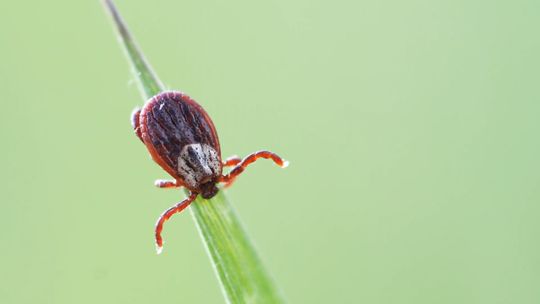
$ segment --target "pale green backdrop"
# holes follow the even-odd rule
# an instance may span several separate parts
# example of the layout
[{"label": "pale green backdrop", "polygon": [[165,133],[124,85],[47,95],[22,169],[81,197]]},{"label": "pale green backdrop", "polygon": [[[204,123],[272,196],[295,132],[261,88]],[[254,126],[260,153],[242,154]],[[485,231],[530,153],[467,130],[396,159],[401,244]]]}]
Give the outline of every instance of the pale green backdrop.
[{"label": "pale green backdrop", "polygon": [[[290,303],[475,303],[540,303],[540,57],[540,1],[314,1],[310,0],[230,1],[136,1],[118,0],[117,4],[157,72],[170,88],[184,90],[201,103],[215,120],[225,155],[247,153],[263,148],[274,150],[292,161],[287,171],[262,161],[250,168],[227,194]],[[0,85],[1,93],[0,146],[0,303],[224,303],[218,285],[189,213],[178,215],[166,226],[167,249],[161,257],[154,254],[153,225],[160,212],[184,196],[180,192],[154,189],[152,180],[166,177],[131,131],[129,112],[142,102],[108,18],[98,1],[4,1],[0,2]]]}]

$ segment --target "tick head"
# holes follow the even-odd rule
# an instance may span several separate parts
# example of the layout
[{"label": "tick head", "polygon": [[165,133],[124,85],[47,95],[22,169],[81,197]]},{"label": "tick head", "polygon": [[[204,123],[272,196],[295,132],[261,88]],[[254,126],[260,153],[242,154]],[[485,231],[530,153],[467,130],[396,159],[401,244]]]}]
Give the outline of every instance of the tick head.
[{"label": "tick head", "polygon": [[214,181],[210,181],[200,185],[200,192],[201,196],[205,199],[209,199],[215,196],[219,190],[216,185],[216,182]]}]

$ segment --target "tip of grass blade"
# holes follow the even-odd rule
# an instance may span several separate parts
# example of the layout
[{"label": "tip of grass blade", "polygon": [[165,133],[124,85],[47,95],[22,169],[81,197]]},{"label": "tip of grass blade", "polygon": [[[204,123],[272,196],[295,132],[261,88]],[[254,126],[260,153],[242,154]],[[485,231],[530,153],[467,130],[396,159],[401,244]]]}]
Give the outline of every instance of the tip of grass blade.
[{"label": "tip of grass blade", "polygon": [[126,25],[122,19],[113,1],[111,0],[102,0],[102,2],[105,8],[111,16],[113,18],[115,25],[116,25],[119,32],[123,39],[130,40],[131,40],[131,37]]},{"label": "tip of grass blade", "polygon": [[144,98],[147,99],[155,95],[163,90],[164,86],[151,67],[138,47],[125,23],[112,0],[102,0],[105,9],[110,15],[117,30],[119,40],[129,58],[132,65],[133,74],[138,81],[139,87]]}]

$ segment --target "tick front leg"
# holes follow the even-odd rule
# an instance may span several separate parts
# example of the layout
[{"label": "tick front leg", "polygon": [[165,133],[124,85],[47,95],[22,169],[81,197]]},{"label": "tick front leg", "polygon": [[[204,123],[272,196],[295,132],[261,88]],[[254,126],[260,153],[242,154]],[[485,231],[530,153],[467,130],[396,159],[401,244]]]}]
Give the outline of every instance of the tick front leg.
[{"label": "tick front leg", "polygon": [[186,199],[172,207],[163,212],[156,222],[155,231],[155,238],[157,253],[160,254],[163,248],[163,240],[161,236],[161,233],[163,229],[163,224],[174,214],[180,212],[190,205],[197,197],[198,193],[191,192],[191,194]]},{"label": "tick front leg", "polygon": [[134,109],[131,116],[131,120],[132,126],[136,134],[139,138],[140,140],[144,142],[142,138],[142,135],[140,127],[140,115],[141,109],[138,107]]},{"label": "tick front leg", "polygon": [[226,167],[234,166],[241,162],[242,159],[236,155],[234,155],[228,158],[223,162],[223,166]]},{"label": "tick front leg", "polygon": [[154,183],[156,187],[161,188],[179,188],[183,185],[178,184],[177,181],[173,180],[156,180]]},{"label": "tick front leg", "polygon": [[274,161],[278,165],[283,168],[288,166],[289,162],[283,159],[276,154],[272,152],[266,151],[259,151],[249,155],[239,162],[228,174],[221,177],[219,181],[225,183],[225,187],[229,187],[233,183],[237,176],[241,174],[245,169],[246,167],[260,158],[270,159]]}]

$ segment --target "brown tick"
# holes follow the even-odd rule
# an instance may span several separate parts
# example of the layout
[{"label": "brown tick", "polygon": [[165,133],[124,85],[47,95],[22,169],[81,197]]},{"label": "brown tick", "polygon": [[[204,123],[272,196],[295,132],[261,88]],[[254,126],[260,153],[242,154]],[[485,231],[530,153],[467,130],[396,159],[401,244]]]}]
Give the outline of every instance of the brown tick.
[{"label": "brown tick", "polygon": [[[272,159],[279,166],[286,167],[289,163],[270,151],[260,151],[253,153],[242,159],[234,155],[222,162],[219,140],[213,122],[203,108],[196,102],[188,96],[181,92],[170,91],[161,93],[148,100],[142,109],[136,109],[132,115],[132,124],[136,134],[146,146],[153,160],[175,179],[173,180],[156,180],[155,185],[160,188],[187,188],[190,192],[188,197],[165,211],[158,219],[155,229],[155,238],[158,254],[162,251],[163,241],[161,234],[164,222],[168,220],[172,215],[181,211],[187,207],[200,195],[206,199],[214,197],[219,190],[216,184],[224,183],[226,187],[230,186],[248,165],[260,158]],[[228,174],[222,174],[223,167],[233,167]]]}]

